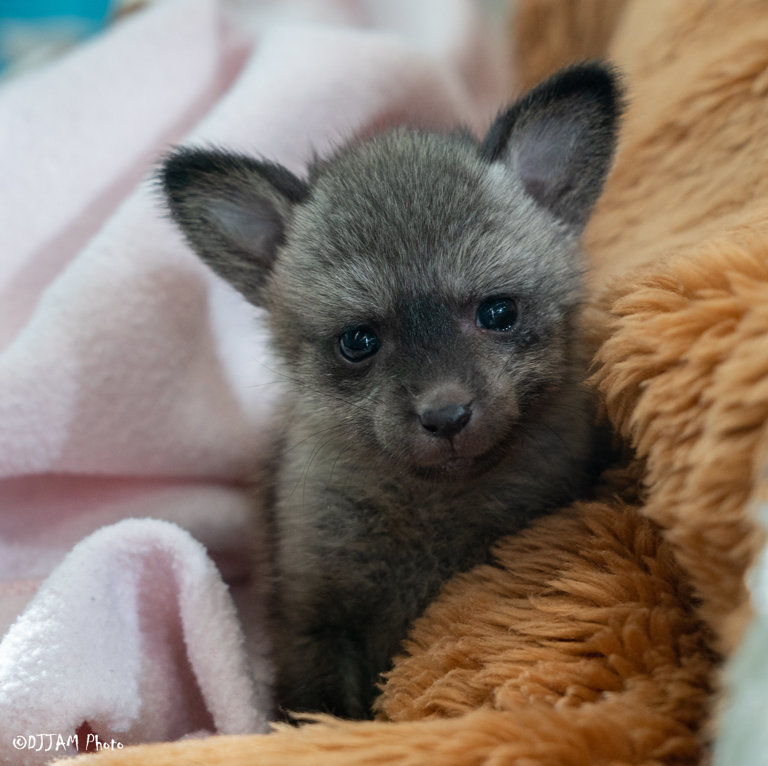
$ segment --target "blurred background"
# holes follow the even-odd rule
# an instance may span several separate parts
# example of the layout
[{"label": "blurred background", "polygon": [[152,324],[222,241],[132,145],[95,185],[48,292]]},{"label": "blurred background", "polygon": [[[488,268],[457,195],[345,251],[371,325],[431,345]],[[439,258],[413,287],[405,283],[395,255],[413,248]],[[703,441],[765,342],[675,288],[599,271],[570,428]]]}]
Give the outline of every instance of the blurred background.
[{"label": "blurred background", "polygon": [[[165,0],[0,0],[0,82],[18,73],[35,67],[57,56],[111,24],[149,4],[163,2]],[[241,15],[247,24],[248,11],[266,6],[279,6],[288,0],[224,0],[233,12]],[[505,16],[510,4],[508,0],[476,0],[500,20]]]},{"label": "blurred background", "polygon": [[15,72],[30,68],[63,52],[81,40],[97,32],[113,18],[138,7],[142,4],[142,0],[0,0],[0,73],[6,77]]}]

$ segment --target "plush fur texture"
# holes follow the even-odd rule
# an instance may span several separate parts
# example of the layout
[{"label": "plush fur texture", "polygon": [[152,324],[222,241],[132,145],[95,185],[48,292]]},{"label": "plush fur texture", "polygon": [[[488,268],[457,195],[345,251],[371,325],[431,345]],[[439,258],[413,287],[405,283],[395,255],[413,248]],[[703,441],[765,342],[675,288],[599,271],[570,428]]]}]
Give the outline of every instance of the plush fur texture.
[{"label": "plush fur texture", "polygon": [[743,577],[763,543],[762,533],[749,514],[766,459],[765,354],[764,292],[766,247],[768,240],[768,181],[763,170],[768,142],[763,126],[768,120],[768,13],[764,4],[755,0],[719,0],[713,3],[653,0],[645,5],[629,4],[613,45],[614,57],[634,78],[634,105],[629,109],[621,159],[585,240],[595,267],[594,281],[612,315],[611,336],[598,354],[600,380],[615,424],[648,459],[646,514],[665,527],[702,600],[701,614],[717,635],[719,649],[728,654],[734,649],[751,614]]},{"label": "plush fur texture", "polygon": [[525,0],[515,4],[515,12],[510,15],[510,32],[515,50],[514,63],[516,76],[522,88],[528,89],[562,67],[576,61],[604,56],[628,0]]},{"label": "plush fur texture", "polygon": [[498,117],[481,146],[469,134],[437,135],[402,129],[354,142],[311,166],[306,184],[279,166],[217,151],[182,149],[165,161],[162,178],[172,215],[201,257],[252,301],[267,308],[275,349],[288,386],[275,450],[273,499],[267,503],[275,550],[274,614],[279,704],[287,710],[332,712],[345,717],[369,717],[379,675],[387,669],[408,628],[450,576],[489,560],[490,545],[548,510],[584,494],[591,474],[593,396],[583,385],[585,362],[579,322],[584,267],[577,240],[599,195],[613,156],[621,101],[615,75],[601,64],[568,68],[540,85]]},{"label": "plush fur texture", "polygon": [[[636,451],[628,471],[604,477],[606,494],[621,490],[624,501],[607,499],[552,515],[498,547],[501,569],[479,568],[453,581],[412,631],[408,654],[397,661],[381,700],[382,716],[395,721],[358,724],[332,722],[260,738],[221,739],[142,748],[94,757],[108,763],[372,764],[376,763],[464,765],[493,763],[558,764],[695,764],[705,760],[714,734],[720,663],[739,643],[751,613],[744,577],[764,539],[749,510],[764,488],[763,468],[768,452],[768,192],[763,160],[768,154],[768,8],[758,0],[627,0],[608,53],[628,74],[631,99],[617,165],[584,237],[595,265],[593,280],[603,318],[595,378],[617,431]],[[518,19],[535,12],[541,25],[564,29],[554,11],[567,6],[588,22],[601,3],[554,1],[542,17],[540,0],[518,0]],[[581,51],[583,24],[574,27],[574,48]]]}]

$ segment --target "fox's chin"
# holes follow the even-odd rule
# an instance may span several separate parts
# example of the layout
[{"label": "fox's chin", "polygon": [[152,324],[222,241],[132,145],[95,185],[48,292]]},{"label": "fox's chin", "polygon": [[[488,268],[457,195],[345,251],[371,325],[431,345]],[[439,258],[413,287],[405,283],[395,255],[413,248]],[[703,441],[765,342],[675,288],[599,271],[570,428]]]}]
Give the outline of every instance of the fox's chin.
[{"label": "fox's chin", "polygon": [[482,454],[470,457],[458,455],[451,455],[440,461],[426,465],[411,464],[410,471],[413,475],[421,479],[435,483],[456,483],[473,479],[481,476],[494,467],[502,457],[503,451],[492,449]]}]

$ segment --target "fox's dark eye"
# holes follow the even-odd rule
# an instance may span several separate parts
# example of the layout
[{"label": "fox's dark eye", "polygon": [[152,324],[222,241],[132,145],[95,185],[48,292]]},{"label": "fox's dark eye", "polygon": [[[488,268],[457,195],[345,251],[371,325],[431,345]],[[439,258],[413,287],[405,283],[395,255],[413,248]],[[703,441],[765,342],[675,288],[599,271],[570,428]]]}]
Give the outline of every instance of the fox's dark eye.
[{"label": "fox's dark eye", "polygon": [[491,298],[481,303],[477,310],[477,325],[486,329],[499,332],[505,332],[511,330],[517,319],[517,306],[515,300],[511,298],[499,297],[495,298]]},{"label": "fox's dark eye", "polygon": [[339,349],[342,355],[351,362],[359,362],[374,355],[380,349],[380,341],[376,334],[371,328],[364,326],[359,326],[348,329],[339,336]]}]

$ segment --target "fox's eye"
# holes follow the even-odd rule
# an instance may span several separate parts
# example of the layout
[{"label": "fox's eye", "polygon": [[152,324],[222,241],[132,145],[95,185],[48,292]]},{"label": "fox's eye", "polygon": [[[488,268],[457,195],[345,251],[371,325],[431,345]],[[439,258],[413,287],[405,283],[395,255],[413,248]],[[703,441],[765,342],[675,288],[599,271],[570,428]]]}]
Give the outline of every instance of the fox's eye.
[{"label": "fox's eye", "polygon": [[374,355],[380,348],[380,341],[375,332],[370,328],[366,326],[358,326],[346,330],[339,337],[338,343],[341,354],[350,361],[355,362],[359,362]]},{"label": "fox's eye", "polygon": [[512,329],[517,319],[517,306],[515,300],[511,298],[501,297],[489,298],[480,305],[477,310],[477,325],[485,329],[498,332],[506,332]]}]

